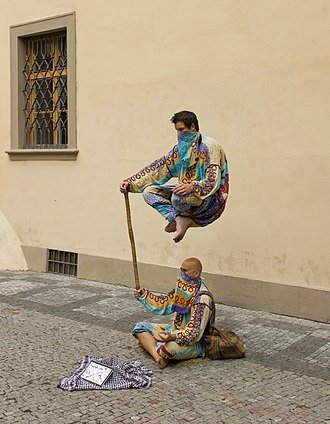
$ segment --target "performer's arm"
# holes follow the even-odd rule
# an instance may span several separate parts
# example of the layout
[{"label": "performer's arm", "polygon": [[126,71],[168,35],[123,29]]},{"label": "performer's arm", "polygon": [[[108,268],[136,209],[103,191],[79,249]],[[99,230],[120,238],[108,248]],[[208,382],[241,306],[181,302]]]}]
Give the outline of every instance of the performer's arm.
[{"label": "performer's arm", "polygon": [[206,174],[203,180],[193,182],[193,192],[195,196],[201,199],[205,199],[215,193],[221,187],[222,174],[226,169],[226,161],[224,153],[220,145],[214,142],[209,148],[209,164],[206,170]]},{"label": "performer's arm", "polygon": [[173,177],[177,177],[177,172],[178,154],[176,145],[172,150],[162,157],[144,168],[137,173],[130,177],[125,180],[129,183],[129,191],[136,193],[140,193],[148,186],[155,184],[159,185],[165,183]]},{"label": "performer's arm", "polygon": [[172,308],[173,301],[175,289],[171,290],[167,295],[160,294],[156,294],[144,288],[141,289],[134,292],[135,297],[144,305],[147,310],[154,313],[158,315],[167,315],[173,313]]},{"label": "performer's arm", "polygon": [[212,311],[210,304],[211,301],[209,296],[202,295],[200,303],[193,305],[191,312],[191,318],[189,322],[183,330],[176,330],[173,332],[176,336],[175,342],[181,345],[189,345],[197,343],[202,337],[205,331],[207,325],[210,319]]}]

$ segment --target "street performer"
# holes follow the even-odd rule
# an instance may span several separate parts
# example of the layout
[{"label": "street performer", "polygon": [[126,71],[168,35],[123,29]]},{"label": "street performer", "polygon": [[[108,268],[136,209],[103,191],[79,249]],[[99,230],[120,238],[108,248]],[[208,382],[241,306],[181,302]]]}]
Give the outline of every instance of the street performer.
[{"label": "street performer", "polygon": [[[229,191],[229,181],[228,166],[225,154],[220,144],[213,139],[199,132],[199,125],[197,117],[193,112],[182,111],[175,114],[171,119],[177,133],[177,144],[165,155],[152,163],[134,175],[122,181],[120,191],[124,193],[129,191],[135,193],[142,193],[145,201],[163,216],[169,222],[165,227],[166,232],[175,233],[173,239],[176,243],[182,240],[188,228],[206,226],[219,218],[224,211]],[[174,177],[178,179],[178,185],[168,185],[164,184]]]},{"label": "street performer", "polygon": [[134,291],[134,296],[144,305],[147,310],[159,315],[175,314],[171,322],[164,324],[155,324],[148,322],[138,322],[133,329],[133,334],[138,340],[140,344],[152,357],[161,368],[166,367],[171,360],[182,360],[205,356],[205,344],[202,339],[212,317],[213,297],[207,294],[208,290],[201,277],[202,263],[196,258],[188,258],[182,263],[176,285],[167,295],[158,295],[144,288]]}]

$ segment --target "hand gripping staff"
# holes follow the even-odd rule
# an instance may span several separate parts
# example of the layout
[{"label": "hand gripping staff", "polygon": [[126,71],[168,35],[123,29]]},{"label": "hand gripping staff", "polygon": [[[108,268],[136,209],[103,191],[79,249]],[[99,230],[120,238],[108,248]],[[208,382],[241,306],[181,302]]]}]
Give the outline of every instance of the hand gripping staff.
[{"label": "hand gripping staff", "polygon": [[125,199],[126,213],[128,230],[131,247],[134,274],[135,284],[136,291],[140,289],[140,287],[137,262],[136,251],[134,237],[132,225],[130,208],[129,199],[129,193],[125,191],[124,195]]}]

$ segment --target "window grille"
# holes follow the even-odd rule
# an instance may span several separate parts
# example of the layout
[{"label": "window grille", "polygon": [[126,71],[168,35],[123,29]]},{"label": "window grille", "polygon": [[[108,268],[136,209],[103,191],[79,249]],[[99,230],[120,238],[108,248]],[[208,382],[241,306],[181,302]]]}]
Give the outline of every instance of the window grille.
[{"label": "window grille", "polygon": [[50,272],[68,275],[77,276],[78,257],[78,253],[48,249],[48,267],[47,271]]},{"label": "window grille", "polygon": [[24,38],[25,56],[25,62],[23,72],[25,83],[23,91],[25,104],[24,103],[25,123],[25,137],[24,148],[68,148],[68,118],[67,95],[67,47],[66,32],[58,32]]}]

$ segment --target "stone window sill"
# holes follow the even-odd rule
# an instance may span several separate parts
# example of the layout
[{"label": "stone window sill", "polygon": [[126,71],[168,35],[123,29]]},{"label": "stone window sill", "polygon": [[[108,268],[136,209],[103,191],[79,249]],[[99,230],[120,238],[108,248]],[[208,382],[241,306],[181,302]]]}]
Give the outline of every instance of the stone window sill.
[{"label": "stone window sill", "polygon": [[58,161],[71,160],[76,160],[79,150],[77,149],[15,149],[11,150],[4,151],[9,155],[11,161],[46,160],[44,161],[54,160]]}]

